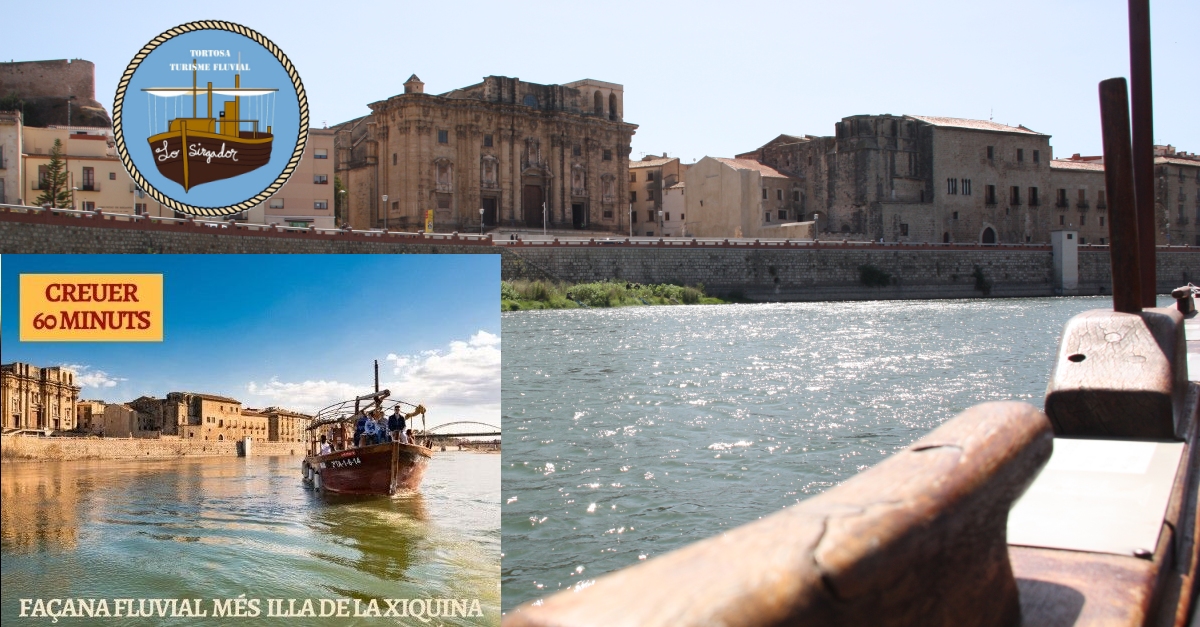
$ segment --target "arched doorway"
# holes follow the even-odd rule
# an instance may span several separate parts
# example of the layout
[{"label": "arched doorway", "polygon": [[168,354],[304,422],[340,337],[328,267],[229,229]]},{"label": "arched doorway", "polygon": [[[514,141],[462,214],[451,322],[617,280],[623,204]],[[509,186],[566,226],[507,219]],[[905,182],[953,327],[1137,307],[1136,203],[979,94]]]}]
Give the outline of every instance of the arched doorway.
[{"label": "arched doorway", "polygon": [[993,244],[997,243],[996,233],[993,228],[989,226],[984,229],[981,235],[981,243],[986,244]]}]

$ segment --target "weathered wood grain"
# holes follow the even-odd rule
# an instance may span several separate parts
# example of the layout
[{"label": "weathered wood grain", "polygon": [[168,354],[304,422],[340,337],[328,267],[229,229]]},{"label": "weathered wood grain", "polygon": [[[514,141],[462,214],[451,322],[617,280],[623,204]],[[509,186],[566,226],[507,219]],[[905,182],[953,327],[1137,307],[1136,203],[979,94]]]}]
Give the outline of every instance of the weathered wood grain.
[{"label": "weathered wood grain", "polygon": [[1021,403],[990,403],[971,408],[901,452],[828,492],[758,521],[599,579],[592,585],[521,606],[504,618],[505,627],[548,626],[672,626],[862,625],[997,626],[1018,624],[1020,609],[1005,540],[1008,510],[1015,499],[1026,489],[1051,453],[1052,435],[1049,419],[1034,407]]},{"label": "weathered wood grain", "polygon": [[1137,313],[1123,313],[1104,310],[1091,310],[1075,316],[1066,324],[1046,394],[1045,407],[1057,435],[1176,439],[1182,437],[1183,400],[1186,389],[1186,349],[1182,314],[1174,308],[1153,308]]}]

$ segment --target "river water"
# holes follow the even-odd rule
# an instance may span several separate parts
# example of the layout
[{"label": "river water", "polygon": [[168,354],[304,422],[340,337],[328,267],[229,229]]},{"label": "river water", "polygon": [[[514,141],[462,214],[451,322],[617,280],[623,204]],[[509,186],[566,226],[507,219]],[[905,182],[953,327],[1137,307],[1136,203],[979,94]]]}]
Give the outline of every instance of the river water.
[{"label": "river water", "polygon": [[[145,618],[111,619],[101,625],[227,624],[231,619],[212,619],[213,599],[260,598],[259,617],[232,619],[238,625],[329,625],[427,624],[415,617],[311,619],[266,618],[268,599],[356,599],[363,603],[381,599],[478,599],[481,617],[436,618],[431,625],[498,625],[500,608],[499,569],[500,555],[500,456],[466,452],[435,453],[420,492],[389,498],[328,498],[302,486],[298,457],[202,458],[150,461],[16,462],[2,465],[2,552],[3,624],[51,624],[47,619],[20,618],[19,598],[155,599],[202,599],[211,616],[205,620]],[[90,620],[63,618],[59,624],[95,624]]]},{"label": "river water", "polygon": [[970,406],[991,400],[1022,400],[1041,407],[1058,339],[1068,318],[1087,309],[1111,308],[1110,297],[769,304],[515,312],[503,315],[503,535],[502,584],[504,610],[561,589],[585,584],[602,574],[754,520],[823,491],[878,462]]}]

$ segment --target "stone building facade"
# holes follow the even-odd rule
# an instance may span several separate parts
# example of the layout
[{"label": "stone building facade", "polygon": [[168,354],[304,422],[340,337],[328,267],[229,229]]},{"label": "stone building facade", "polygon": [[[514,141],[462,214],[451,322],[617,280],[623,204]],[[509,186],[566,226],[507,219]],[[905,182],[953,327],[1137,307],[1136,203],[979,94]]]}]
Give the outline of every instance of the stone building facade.
[{"label": "stone building facade", "polygon": [[686,186],[682,190],[685,211],[684,230],[680,235],[703,238],[751,237],[756,238],[798,238],[809,234],[807,226],[802,234],[794,227],[801,212],[801,201],[804,191],[804,181],[755,160],[705,157],[688,168]]},{"label": "stone building facade", "polygon": [[464,231],[502,225],[530,227],[581,228],[620,231],[628,190],[628,156],[635,125],[623,122],[623,89],[620,85],[588,79],[560,85],[541,85],[501,76],[488,76],[480,83],[438,95],[424,93],[424,84],[414,75],[405,84],[405,93],[371,104],[372,114],[336,126],[336,169],[347,189],[348,221],[352,227],[414,231],[424,229],[428,212],[432,210],[435,231]]},{"label": "stone building facade", "polygon": [[1182,244],[1200,246],[1200,155],[1177,151],[1169,146],[1156,146],[1155,173],[1156,208],[1156,225],[1159,229],[1158,244]]},{"label": "stone building facade", "polygon": [[241,401],[232,398],[209,394],[190,392],[171,392],[163,399],[143,396],[126,404],[138,413],[137,423],[144,430],[158,431],[165,435],[200,441],[215,441],[238,440],[248,437],[261,441],[307,442],[307,433],[304,429],[311,417],[301,413],[275,407],[260,410],[243,407]]},{"label": "stone building facade", "polygon": [[[860,240],[960,243],[1049,243],[1051,231],[1062,227],[1079,229],[1081,243],[1104,244],[1108,242],[1108,218],[1102,157],[1074,157],[1055,161],[1049,135],[1026,128],[989,121],[930,116],[854,115],[837,122],[834,137],[782,135],[740,158],[753,159],[803,181],[800,211],[815,222],[819,236]],[[1171,243],[1200,245],[1194,221],[1200,218],[1197,184],[1200,159],[1159,145],[1156,149],[1157,240],[1161,244]]]},{"label": "stone building facade", "polygon": [[75,428],[76,406],[81,388],[75,383],[75,373],[69,369],[57,366],[42,368],[26,363],[15,362],[0,365],[0,406],[3,410],[3,429],[36,429],[54,431],[69,431]]},{"label": "stone building facade", "polygon": [[686,166],[682,165],[678,158],[669,158],[665,153],[660,157],[649,155],[638,161],[631,161],[629,165],[629,207],[625,218],[632,226],[633,236],[682,236],[683,230],[679,211],[673,217],[664,209],[665,191],[672,186],[682,181]]},{"label": "stone building facade", "polygon": [[309,442],[309,433],[306,429],[311,424],[312,416],[277,407],[269,407],[260,411],[268,418],[268,440],[275,442]]},{"label": "stone building facade", "polygon": [[98,433],[103,423],[103,416],[106,404],[103,400],[79,400],[76,404],[76,430],[92,433]]}]

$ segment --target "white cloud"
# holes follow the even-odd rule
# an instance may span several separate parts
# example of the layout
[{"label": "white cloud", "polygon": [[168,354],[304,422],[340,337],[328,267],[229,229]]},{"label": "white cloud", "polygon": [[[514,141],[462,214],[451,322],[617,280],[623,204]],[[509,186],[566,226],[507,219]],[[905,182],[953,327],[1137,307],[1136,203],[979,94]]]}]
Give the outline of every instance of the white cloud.
[{"label": "white cloud", "polygon": [[89,365],[69,364],[60,364],[60,366],[75,373],[76,383],[83,388],[94,388],[98,389],[111,388],[116,386],[121,382],[127,381],[127,378],[113,377],[104,371],[92,369]]},{"label": "white cloud", "polygon": [[[499,423],[501,361],[500,336],[480,330],[465,341],[451,341],[445,349],[423,351],[405,355],[390,352],[385,359],[390,371],[381,373],[381,387],[391,390],[391,398],[424,405],[429,409],[431,423],[445,422],[447,418],[475,420]],[[292,383],[272,379],[264,383],[250,382],[246,387],[247,392],[262,399],[262,405],[277,405],[301,411],[314,412],[333,403],[352,398],[364,393],[362,385],[323,380]]]},{"label": "white cloud", "polygon": [[333,381],[320,380],[316,381],[309,380],[297,383],[285,382],[274,378],[262,384],[252,381],[246,387],[247,392],[264,400],[263,405],[275,405],[298,411],[315,412],[333,403],[355,397],[362,393],[361,386]]},{"label": "white cloud", "polygon": [[391,366],[391,380],[387,385],[394,397],[415,403],[420,402],[431,408],[442,406],[462,407],[499,406],[501,363],[500,338],[496,335],[480,330],[467,341],[452,341],[445,350],[432,350],[413,355],[388,354],[387,359]]}]

